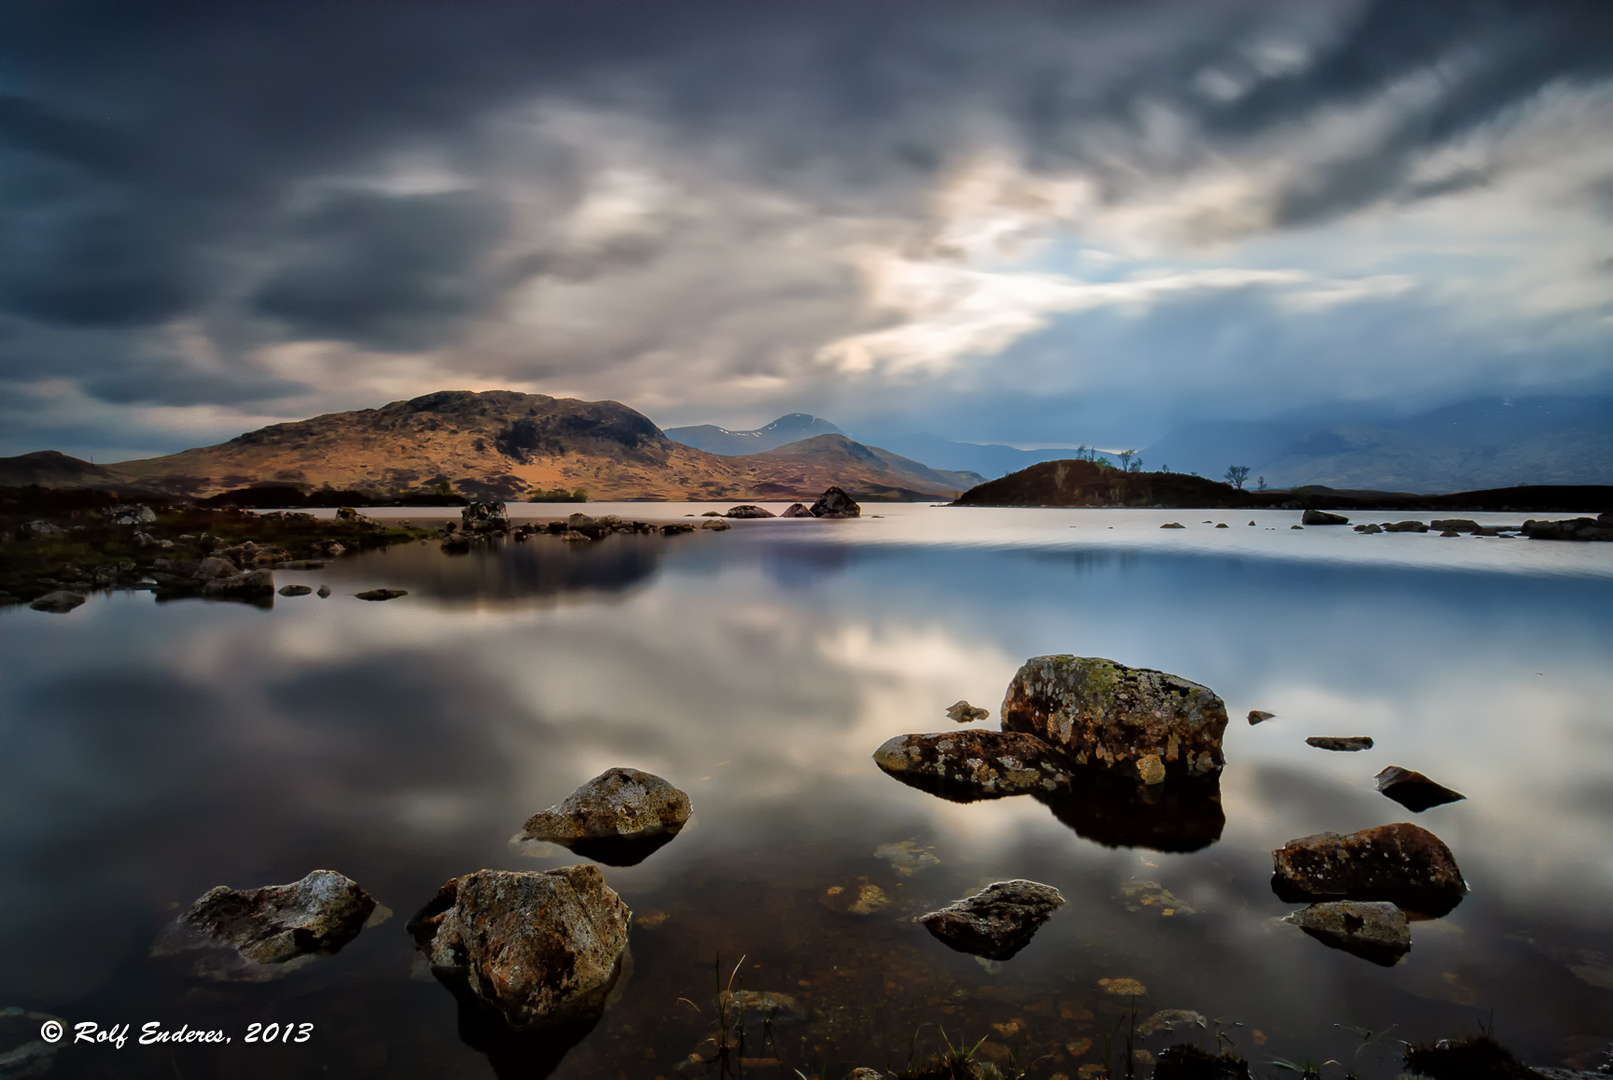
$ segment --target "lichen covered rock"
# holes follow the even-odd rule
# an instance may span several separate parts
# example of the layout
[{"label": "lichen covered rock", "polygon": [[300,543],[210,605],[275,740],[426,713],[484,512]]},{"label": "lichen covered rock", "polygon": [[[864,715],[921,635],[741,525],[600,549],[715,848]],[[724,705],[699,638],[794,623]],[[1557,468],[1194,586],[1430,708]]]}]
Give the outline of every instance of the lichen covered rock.
[{"label": "lichen covered rock", "polygon": [[1221,740],[1229,717],[1219,696],[1202,685],[1157,670],[1132,668],[1104,658],[1058,655],[1032,658],[1022,666],[1010,685],[1000,713],[1002,729],[1035,735],[1077,763],[1121,769],[1151,783],[1167,775],[1203,776],[1218,772],[1224,764]]},{"label": "lichen covered rock", "polygon": [[482,870],[449,880],[407,926],[440,981],[497,1012],[511,1028],[519,1030],[578,1021],[600,1012],[619,974],[632,913],[595,866],[577,865],[540,873]]},{"label": "lichen covered rock", "polygon": [[1274,852],[1273,890],[1287,902],[1307,902],[1335,900],[1387,901],[1405,909],[1440,916],[1456,906],[1468,890],[1450,849],[1431,832],[1406,822],[1362,830],[1352,834],[1322,833],[1293,840]]},{"label": "lichen covered rock", "polygon": [[466,533],[488,533],[508,531],[510,525],[506,505],[503,501],[471,502],[461,510],[462,528]]},{"label": "lichen covered rock", "polygon": [[966,730],[931,734],[897,735],[880,746],[872,756],[882,770],[908,781],[929,779],[939,788],[954,790],[954,796],[995,797],[1057,790],[1069,783],[1068,769],[1051,747],[1036,737],[1018,732]]}]

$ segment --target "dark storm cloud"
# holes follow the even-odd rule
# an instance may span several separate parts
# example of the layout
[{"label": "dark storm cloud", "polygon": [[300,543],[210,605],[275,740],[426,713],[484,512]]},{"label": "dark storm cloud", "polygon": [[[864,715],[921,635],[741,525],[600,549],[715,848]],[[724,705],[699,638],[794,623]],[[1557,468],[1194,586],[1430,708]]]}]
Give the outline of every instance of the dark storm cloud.
[{"label": "dark storm cloud", "polygon": [[[1603,3],[1378,2],[1307,6],[1270,2],[1021,5],[886,3],[311,3],[63,2],[8,6],[0,16],[9,69],[0,94],[0,309],[47,332],[113,333],[111,348],[53,351],[48,370],[106,401],[249,402],[299,385],[253,370],[244,358],[258,345],[317,338],[397,353],[450,346],[479,319],[495,319],[510,291],[531,281],[598,282],[659,267],[677,226],[581,246],[550,236],[510,237],[512,191],[485,178],[509,166],[509,135],[496,121],[530,102],[559,101],[633,116],[662,137],[661,152],[721,161],[727,180],[789,194],[804,213],[922,218],[938,172],[986,133],[1013,143],[1033,167],[1078,164],[1123,203],[1141,175],[1163,179],[1306,126],[1331,109],[1365,107],[1408,80],[1427,79],[1433,89],[1388,111],[1384,136],[1326,166],[1297,163],[1272,212],[1279,225],[1317,221],[1383,200],[1415,200],[1493,181],[1483,166],[1431,178],[1413,175],[1421,154],[1481,128],[1551,83],[1604,77],[1613,54],[1613,10]],[[583,198],[591,179],[577,155],[608,148],[599,140],[536,151],[524,178],[557,221]],[[153,356],[144,333],[181,317],[204,323],[223,354],[206,371]],[[785,291],[756,268],[778,245],[765,223],[737,245],[711,292],[742,306],[751,280]],[[461,180],[454,190],[419,192],[360,184],[388,158],[423,153]],[[852,331],[857,306],[849,294],[791,329],[803,349]],[[533,364],[587,373],[623,349],[575,343]],[[25,336],[0,341],[0,382],[40,377]],[[1151,139],[1146,116],[1163,107],[1183,128],[1176,141]],[[1260,65],[1274,42],[1303,56],[1283,71]],[[766,366],[769,342],[760,340],[731,363]],[[1206,71],[1237,85],[1235,94],[1206,93]],[[1249,229],[1207,214],[1208,231]],[[681,310],[624,301],[628,312]],[[665,276],[695,272],[668,256]]]},{"label": "dark storm cloud", "polygon": [[258,311],[284,319],[295,337],[343,339],[381,349],[402,351],[436,344],[452,331],[455,320],[478,310],[486,299],[489,283],[478,280],[477,259],[497,236],[499,223],[494,209],[481,200],[457,194],[392,197],[361,193],[336,196],[292,223],[296,249],[252,298]]}]

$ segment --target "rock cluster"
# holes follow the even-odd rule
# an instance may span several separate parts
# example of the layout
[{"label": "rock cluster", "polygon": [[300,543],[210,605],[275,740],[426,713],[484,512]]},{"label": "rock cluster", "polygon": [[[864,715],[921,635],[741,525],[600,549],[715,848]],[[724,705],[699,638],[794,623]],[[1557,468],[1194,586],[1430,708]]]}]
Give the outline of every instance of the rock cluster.
[{"label": "rock cluster", "polygon": [[544,872],[479,871],[448,880],[433,899],[409,921],[408,930],[436,976],[456,992],[499,1014],[508,1026],[517,1030],[573,1023],[600,1012],[620,972],[632,913],[594,865],[575,865]]},{"label": "rock cluster", "polygon": [[1604,512],[1594,519],[1586,517],[1554,521],[1526,520],[1522,527],[1523,534],[1532,539],[1580,541],[1613,541],[1613,512]]}]

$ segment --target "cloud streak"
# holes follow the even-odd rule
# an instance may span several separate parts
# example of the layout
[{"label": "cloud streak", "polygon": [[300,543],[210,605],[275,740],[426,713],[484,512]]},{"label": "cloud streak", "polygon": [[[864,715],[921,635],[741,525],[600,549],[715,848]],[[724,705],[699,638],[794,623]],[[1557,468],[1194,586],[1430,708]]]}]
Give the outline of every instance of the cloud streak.
[{"label": "cloud streak", "polygon": [[[1169,418],[1197,410],[1247,416],[1330,399],[1393,407],[1513,388],[1612,388],[1613,277],[1598,268],[1613,230],[1606,197],[1613,160],[1594,136],[1613,120],[1613,12],[1591,2],[1522,6],[1475,0],[1430,9],[1378,0],[1311,7],[1264,1],[1127,5],[582,4],[480,5],[474,18],[430,4],[391,4],[384,18],[357,7],[291,2],[268,11],[203,4],[65,3],[0,14],[19,61],[0,98],[0,417],[9,453],[40,447],[175,450],[198,432],[363,405],[446,387],[500,386],[624,400],[666,424],[711,420],[742,426],[800,409],[877,427],[922,405],[937,428],[970,414],[972,438],[1141,441]],[[1080,410],[1049,411],[1027,431],[1022,396],[1036,388],[1108,394],[1110,433],[1075,430]],[[167,434],[139,419],[91,424],[112,405],[196,412],[198,423]],[[1256,373],[1281,394],[1205,393]],[[1372,354],[1315,346],[1374,327]],[[61,407],[46,418],[26,405],[43,394]]]}]

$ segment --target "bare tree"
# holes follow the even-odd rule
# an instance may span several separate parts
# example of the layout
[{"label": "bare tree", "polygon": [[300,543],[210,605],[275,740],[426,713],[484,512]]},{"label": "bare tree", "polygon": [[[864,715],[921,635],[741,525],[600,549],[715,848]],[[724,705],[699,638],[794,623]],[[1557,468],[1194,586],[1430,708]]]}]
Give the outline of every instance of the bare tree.
[{"label": "bare tree", "polygon": [[1131,448],[1118,452],[1122,471],[1130,471],[1130,464],[1133,458],[1135,458],[1138,452],[1136,448]]},{"label": "bare tree", "polygon": [[1265,477],[1262,475],[1257,478],[1257,490],[1261,491],[1265,491],[1267,487],[1267,483]]},{"label": "bare tree", "polygon": [[1243,485],[1251,470],[1249,466],[1243,465],[1230,465],[1224,475],[1225,480],[1231,484],[1239,491],[1243,490]]}]

